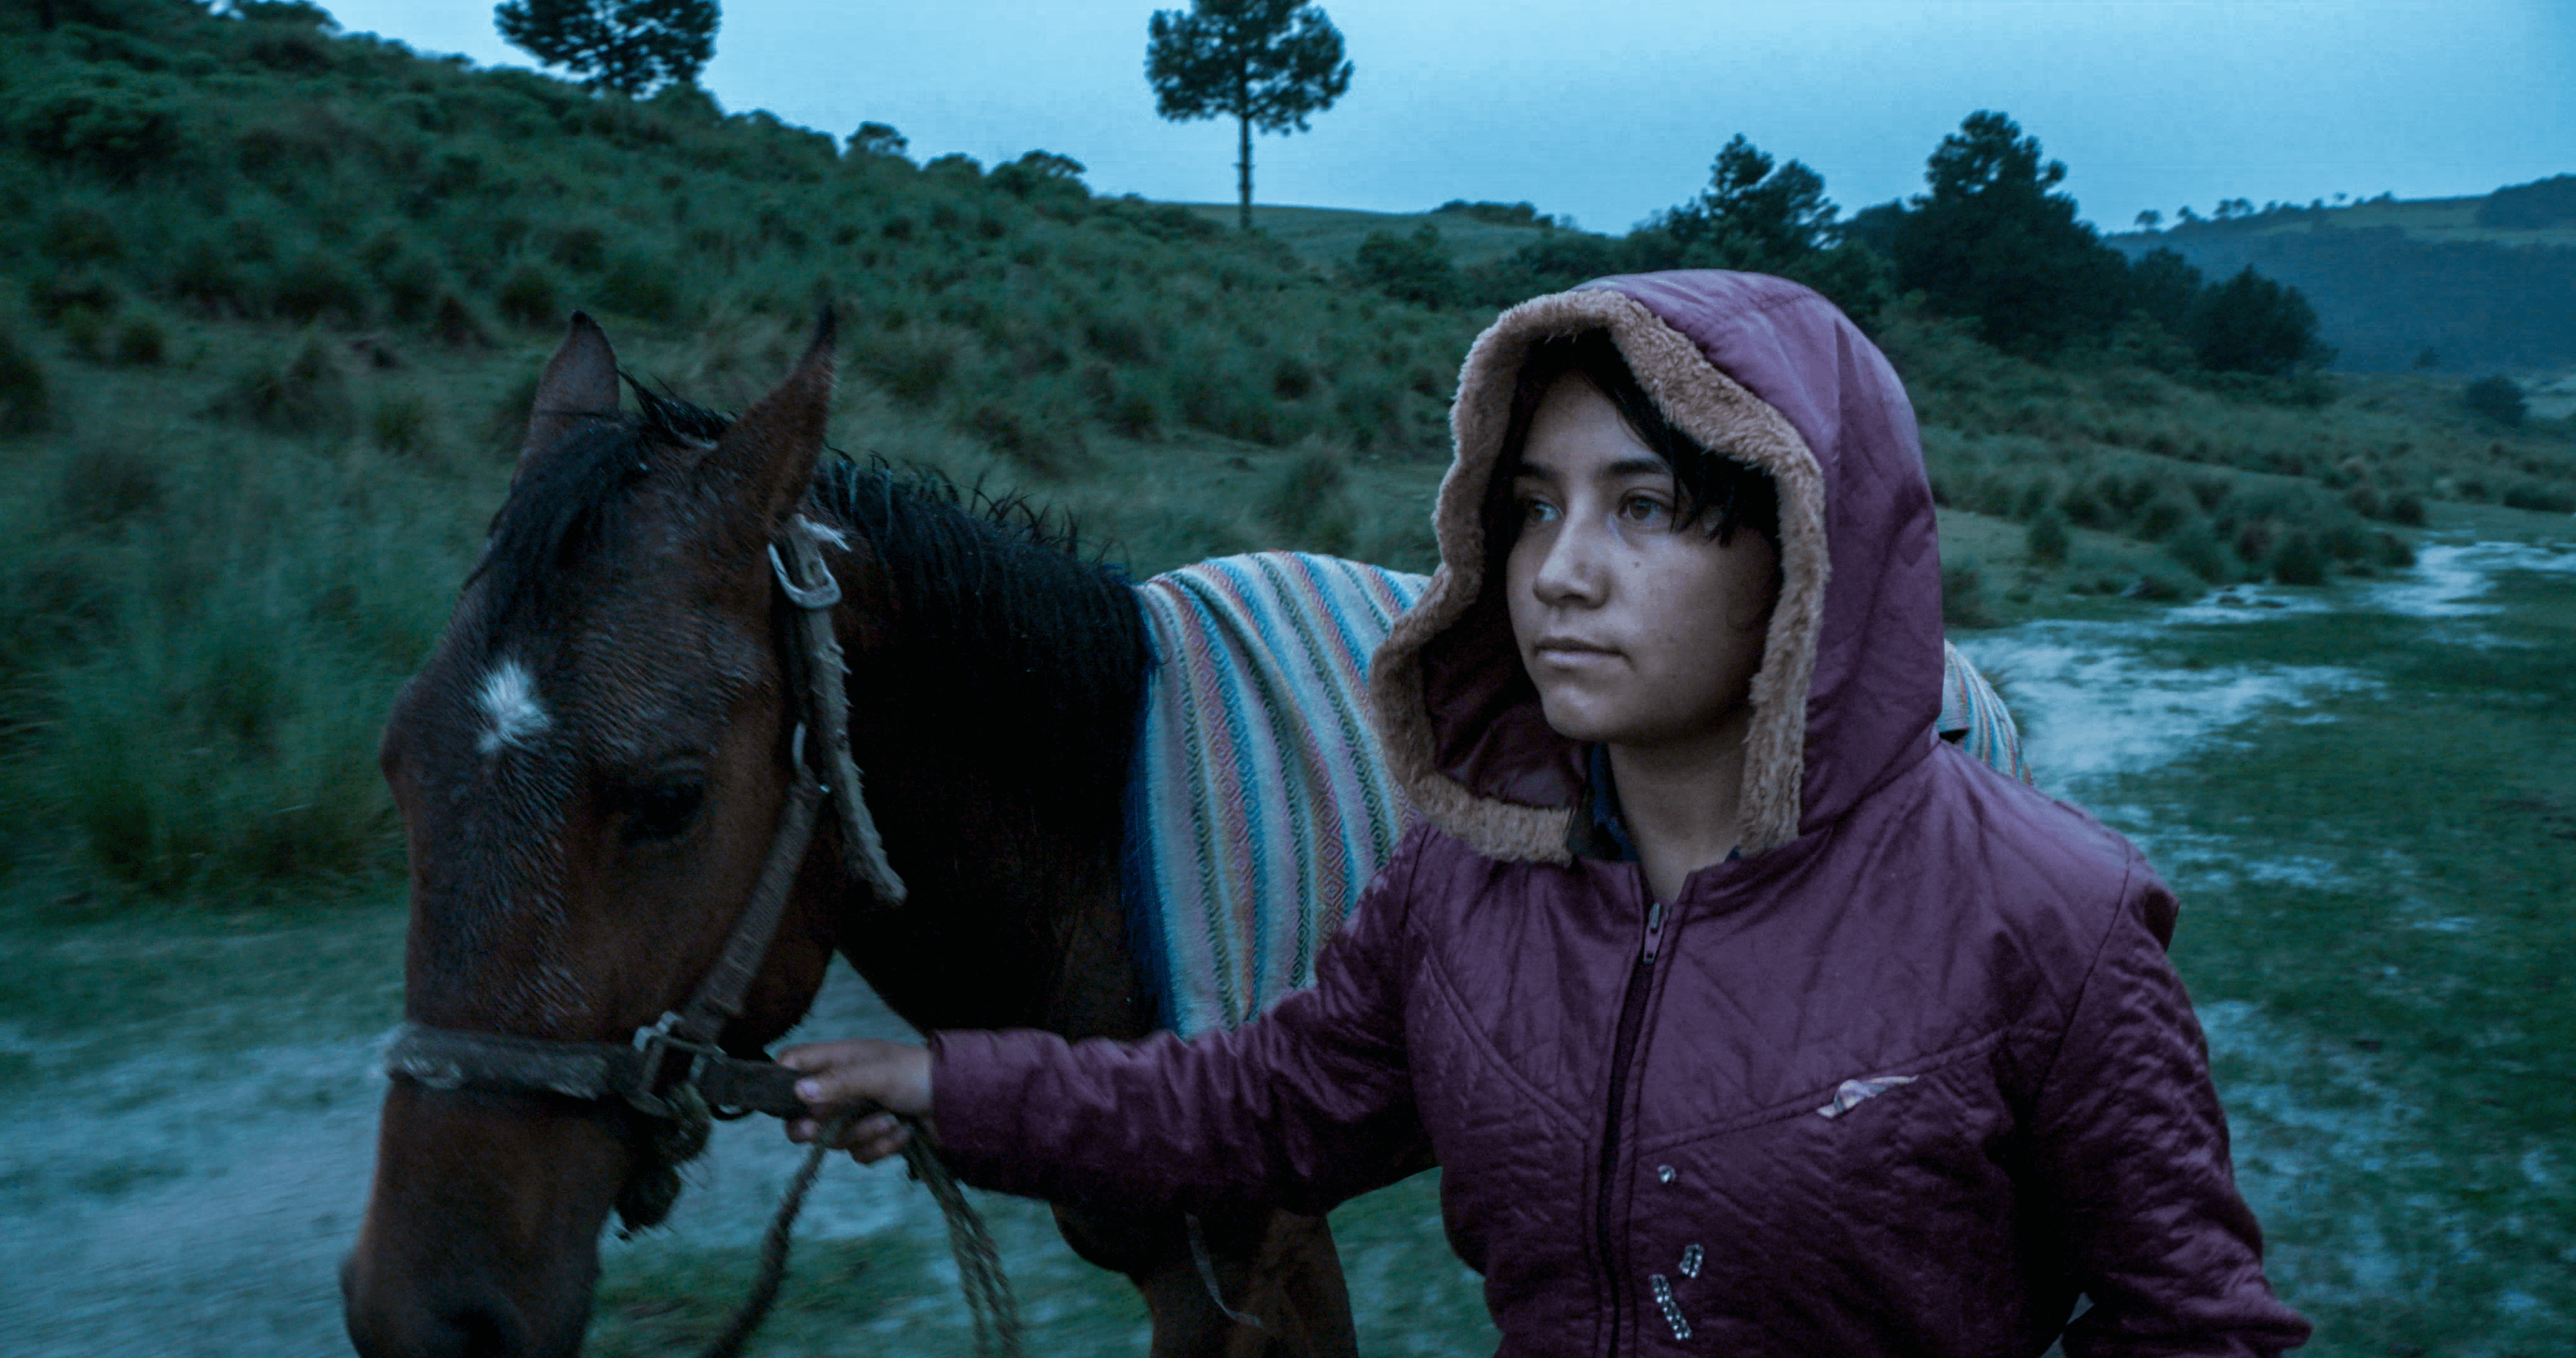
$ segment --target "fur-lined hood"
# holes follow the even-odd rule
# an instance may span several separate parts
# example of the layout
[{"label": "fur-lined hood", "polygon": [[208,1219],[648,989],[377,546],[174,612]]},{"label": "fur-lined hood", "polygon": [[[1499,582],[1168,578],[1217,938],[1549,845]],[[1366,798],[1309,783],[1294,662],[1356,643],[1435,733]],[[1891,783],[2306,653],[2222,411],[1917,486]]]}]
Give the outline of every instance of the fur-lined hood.
[{"label": "fur-lined hood", "polygon": [[1414,805],[1442,830],[1497,859],[1567,861],[1571,820],[1584,785],[1583,750],[1548,727],[1512,640],[1497,583],[1486,581],[1481,507],[1506,431],[1518,370],[1532,342],[1606,328],[1644,389],[1671,423],[1712,449],[1765,470],[1778,484],[1783,585],[1753,688],[1743,804],[1745,852],[1770,850],[1832,822],[1865,794],[1928,753],[1940,704],[1942,628],[1934,514],[1911,407],[1888,361],[1834,306],[1810,290],[1777,278],[1715,270],[1606,278],[1511,308],[1479,337],[1466,359],[1452,416],[1456,455],[1440,489],[1434,520],[1442,563],[1426,592],[1375,653],[1370,698],[1392,770]]}]

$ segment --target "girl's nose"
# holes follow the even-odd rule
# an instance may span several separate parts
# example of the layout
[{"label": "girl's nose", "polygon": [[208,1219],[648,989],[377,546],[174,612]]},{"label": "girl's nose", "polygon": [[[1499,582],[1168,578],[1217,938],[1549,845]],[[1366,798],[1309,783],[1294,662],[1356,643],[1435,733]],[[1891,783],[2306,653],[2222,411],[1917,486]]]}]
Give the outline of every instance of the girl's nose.
[{"label": "girl's nose", "polygon": [[1580,605],[1596,603],[1601,599],[1605,582],[1600,565],[1600,546],[1597,529],[1589,528],[1582,518],[1570,515],[1558,523],[1533,578],[1532,588],[1540,602],[1552,605]]}]

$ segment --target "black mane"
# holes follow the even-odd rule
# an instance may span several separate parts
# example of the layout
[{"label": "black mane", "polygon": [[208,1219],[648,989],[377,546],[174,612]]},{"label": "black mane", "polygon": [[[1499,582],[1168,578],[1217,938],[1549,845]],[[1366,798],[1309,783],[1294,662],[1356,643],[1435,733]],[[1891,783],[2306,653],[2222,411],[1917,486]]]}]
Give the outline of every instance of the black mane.
[{"label": "black mane", "polygon": [[962,760],[971,760],[1054,804],[1098,816],[1101,828],[1115,828],[1152,652],[1124,569],[1083,555],[1076,526],[1015,496],[989,496],[931,471],[838,460],[819,471],[811,494],[818,511],[865,537],[896,601],[890,637],[903,656],[900,680],[908,708]]}]

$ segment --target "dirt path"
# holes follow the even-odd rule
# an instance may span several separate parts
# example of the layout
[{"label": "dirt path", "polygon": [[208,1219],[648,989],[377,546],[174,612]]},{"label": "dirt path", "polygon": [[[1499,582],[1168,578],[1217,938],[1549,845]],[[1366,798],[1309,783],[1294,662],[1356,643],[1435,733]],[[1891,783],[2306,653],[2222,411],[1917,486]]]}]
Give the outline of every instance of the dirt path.
[{"label": "dirt path", "polygon": [[[0,1155],[0,1351],[21,1358],[99,1358],[104,1355],[339,1355],[348,1352],[339,1312],[336,1271],[354,1235],[373,1161],[375,1120],[384,1085],[376,1039],[294,1047],[264,1046],[218,1060],[170,1056],[141,1057],[73,1077],[13,1109],[16,1125]],[[672,1231],[715,1245],[755,1240],[798,1158],[769,1119],[722,1126],[672,1219]],[[936,1238],[936,1210],[897,1173],[862,1173],[842,1163],[804,1217],[806,1234],[856,1236],[898,1226]],[[805,1031],[830,1036],[899,1035],[907,1031],[846,968],[836,968]]]}]

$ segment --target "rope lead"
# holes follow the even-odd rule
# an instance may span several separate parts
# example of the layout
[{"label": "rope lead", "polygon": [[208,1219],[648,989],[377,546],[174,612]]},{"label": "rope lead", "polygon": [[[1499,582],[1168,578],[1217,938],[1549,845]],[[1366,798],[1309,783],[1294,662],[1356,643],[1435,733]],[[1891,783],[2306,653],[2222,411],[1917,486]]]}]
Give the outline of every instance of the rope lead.
[{"label": "rope lead", "polygon": [[[912,1177],[924,1184],[940,1208],[974,1326],[976,1352],[986,1358],[1023,1358],[1021,1321],[989,1229],[916,1123],[902,1153]],[[760,1271],[750,1293],[702,1358],[738,1358],[773,1306],[785,1276],[793,1228],[832,1144],[842,1141],[856,1120],[871,1109],[853,1108],[835,1116],[810,1147],[763,1239]]]}]

